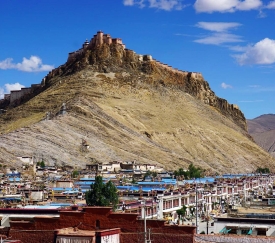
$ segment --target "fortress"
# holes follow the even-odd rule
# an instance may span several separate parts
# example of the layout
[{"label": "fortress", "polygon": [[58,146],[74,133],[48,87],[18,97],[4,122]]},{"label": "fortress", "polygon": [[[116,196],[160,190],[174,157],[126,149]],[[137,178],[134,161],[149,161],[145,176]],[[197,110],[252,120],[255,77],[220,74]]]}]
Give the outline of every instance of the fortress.
[{"label": "fortress", "polygon": [[149,61],[154,62],[160,67],[172,72],[182,74],[187,76],[188,75],[192,78],[198,79],[202,79],[203,78],[201,73],[197,72],[191,72],[179,70],[168,65],[160,62],[154,59],[153,59],[151,55],[141,55],[137,54],[132,50],[126,48],[125,44],[122,43],[122,39],[118,38],[111,38],[110,34],[105,34],[101,31],[98,31],[96,35],[94,35],[90,42],[87,40],[83,43],[82,48],[76,51],[69,53],[68,59],[67,62],[71,62],[73,59],[78,57],[85,52],[86,49],[93,49],[104,44],[111,45],[111,44],[115,44],[120,45],[125,52],[125,56],[134,58],[135,60],[136,58],[141,62],[145,62]]},{"label": "fortress", "polygon": [[120,73],[125,71],[135,75],[138,73],[143,73],[145,78],[150,76],[153,81],[148,81],[154,85],[163,85],[167,87],[176,88],[193,96],[205,103],[216,108],[223,114],[231,118],[244,129],[246,129],[246,125],[244,116],[237,105],[230,104],[224,99],[217,97],[203,77],[200,72],[191,72],[176,69],[155,59],[150,55],[141,55],[134,52],[133,50],[127,49],[120,38],[112,38],[109,34],[105,34],[99,30],[90,41],[86,40],[80,49],[69,53],[66,63],[52,70],[42,79],[41,84],[35,84],[28,88],[23,88],[20,90],[14,90],[9,94],[5,94],[4,99],[0,100],[0,109],[5,109],[9,106],[16,106],[26,100],[30,99],[44,90],[51,86],[51,81],[54,77],[65,76],[79,71],[88,66],[96,72],[102,73],[107,72]]},{"label": "fortress", "polygon": [[[142,63],[143,62],[152,62],[158,67],[166,71],[176,74],[184,76],[195,79],[203,79],[202,73],[196,72],[191,72],[179,70],[168,65],[160,62],[154,59],[153,59],[151,55],[141,55],[137,54],[132,50],[126,49],[125,44],[122,43],[122,39],[118,38],[112,38],[109,34],[105,34],[101,31],[98,31],[89,42],[88,40],[85,41],[80,49],[76,51],[68,53],[67,63],[73,62],[75,59],[79,59],[85,52],[87,50],[92,50],[103,45],[118,45],[122,48],[125,53],[125,56],[137,60]],[[60,68],[62,69],[66,64],[50,71],[42,80],[40,84],[32,84],[31,87],[23,88],[19,90],[14,90],[9,93],[11,94],[5,94],[3,99],[0,100],[0,104],[6,101],[10,104],[12,104],[16,102],[20,103],[20,99],[24,98],[24,97],[33,93],[37,88],[41,88],[45,86],[46,81],[55,76],[60,74]]]}]

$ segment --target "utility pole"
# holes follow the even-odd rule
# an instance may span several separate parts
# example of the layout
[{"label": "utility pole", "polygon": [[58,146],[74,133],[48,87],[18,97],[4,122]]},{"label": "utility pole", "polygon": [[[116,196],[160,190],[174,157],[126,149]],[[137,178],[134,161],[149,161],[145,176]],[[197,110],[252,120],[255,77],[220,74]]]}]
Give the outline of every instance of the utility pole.
[{"label": "utility pole", "polygon": [[146,203],[144,200],[144,243],[147,243],[147,236],[146,221]]},{"label": "utility pole", "polygon": [[143,201],[144,207],[143,206],[144,214],[144,243],[147,243],[147,234],[146,219],[146,201],[145,200]]},{"label": "utility pole", "polygon": [[151,229],[149,227],[148,232],[148,241],[145,242],[150,243],[151,243]]},{"label": "utility pole", "polygon": [[152,192],[152,220],[154,216],[154,194]]},{"label": "utility pole", "polygon": [[196,192],[195,196],[196,206],[196,232],[198,235],[199,231],[198,218],[198,195],[197,184],[195,181],[196,185],[195,188]]},{"label": "utility pole", "polygon": [[232,210],[234,207],[234,203],[235,205],[234,200],[235,199],[234,192],[234,185],[235,185],[233,182],[232,195]]},{"label": "utility pole", "polygon": [[245,179],[243,185],[244,199],[244,207],[246,207],[246,181]]},{"label": "utility pole", "polygon": [[207,226],[206,231],[207,229],[206,233],[208,236],[209,224],[209,213],[208,208],[207,201],[206,199],[206,204],[207,218]]},{"label": "utility pole", "polygon": [[149,237],[147,241],[147,232],[146,217],[146,202],[145,200],[141,203],[144,203],[144,208],[143,206],[144,210],[144,243],[151,243],[151,229],[148,229],[148,237]]}]

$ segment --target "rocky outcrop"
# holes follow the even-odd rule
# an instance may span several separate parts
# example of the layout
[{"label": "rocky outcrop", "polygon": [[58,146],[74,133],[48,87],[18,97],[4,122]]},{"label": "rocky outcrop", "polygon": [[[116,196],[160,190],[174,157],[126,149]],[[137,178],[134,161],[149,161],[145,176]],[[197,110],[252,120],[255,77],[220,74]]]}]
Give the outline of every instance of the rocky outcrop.
[{"label": "rocky outcrop", "polygon": [[53,70],[46,76],[45,81],[46,88],[52,84],[51,78],[62,75],[69,75],[88,67],[96,72],[107,73],[111,72],[118,73],[127,72],[137,76],[141,74],[145,74],[144,82],[147,82],[154,87],[160,86],[164,86],[171,89],[177,89],[187,93],[193,96],[207,104],[213,107],[222,114],[233,121],[245,131],[247,131],[246,121],[244,115],[239,108],[235,105],[230,104],[224,99],[217,97],[201,74],[196,72],[181,71],[155,60],[149,55],[138,55],[133,51],[125,48],[125,46],[120,39],[111,39],[110,35],[105,35],[101,32],[98,32],[90,42],[85,42],[80,50],[69,54],[67,62],[63,65]]}]

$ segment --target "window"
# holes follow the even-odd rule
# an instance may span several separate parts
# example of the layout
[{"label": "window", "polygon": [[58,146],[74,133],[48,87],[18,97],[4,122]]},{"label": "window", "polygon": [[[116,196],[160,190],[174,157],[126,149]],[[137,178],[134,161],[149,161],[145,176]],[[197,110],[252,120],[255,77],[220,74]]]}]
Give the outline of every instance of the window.
[{"label": "window", "polygon": [[241,234],[243,235],[247,235],[249,231],[249,229],[241,229]]},{"label": "window", "polygon": [[258,229],[257,231],[257,235],[267,236],[266,235],[266,230],[264,229]]},{"label": "window", "polygon": [[[235,228],[231,228],[231,230],[227,233],[232,234],[237,234],[237,229]],[[226,229],[229,230],[229,228]]]},{"label": "window", "polygon": [[98,220],[96,220],[96,229],[100,229],[100,221]]}]

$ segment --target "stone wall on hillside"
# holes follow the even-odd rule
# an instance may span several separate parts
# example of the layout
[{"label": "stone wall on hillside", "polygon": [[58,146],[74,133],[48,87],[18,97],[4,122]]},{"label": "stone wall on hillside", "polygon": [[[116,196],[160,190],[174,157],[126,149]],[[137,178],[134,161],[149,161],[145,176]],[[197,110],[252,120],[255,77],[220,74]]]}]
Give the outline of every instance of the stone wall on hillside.
[{"label": "stone wall on hillside", "polygon": [[22,100],[27,96],[33,97],[32,93],[33,94],[37,93],[37,92],[41,87],[41,85],[39,84],[32,84],[31,87],[26,87],[22,88],[19,90],[14,90],[10,91],[10,94],[5,94],[3,99],[0,100],[0,107],[2,107],[1,104],[5,107],[9,105],[15,105],[16,102],[16,105],[20,105]]}]

